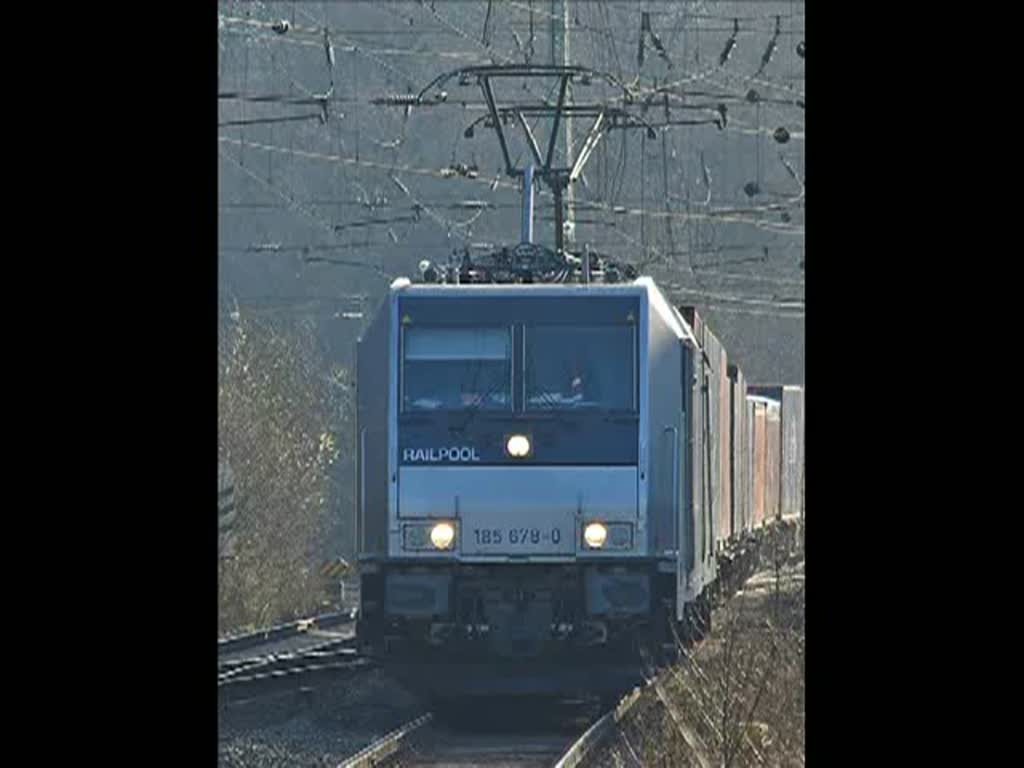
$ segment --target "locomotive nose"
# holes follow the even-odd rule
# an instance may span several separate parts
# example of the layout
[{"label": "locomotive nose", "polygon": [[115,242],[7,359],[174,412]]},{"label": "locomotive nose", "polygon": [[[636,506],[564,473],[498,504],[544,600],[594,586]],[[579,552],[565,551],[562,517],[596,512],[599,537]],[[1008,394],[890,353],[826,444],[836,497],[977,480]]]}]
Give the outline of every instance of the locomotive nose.
[{"label": "locomotive nose", "polygon": [[[445,466],[402,466],[399,473],[399,517],[404,526],[422,526],[425,530],[430,524],[453,522],[451,553],[460,558],[504,556],[525,557],[558,555],[599,554],[613,548],[620,552],[632,549],[635,540],[632,531],[637,516],[637,468],[628,466],[592,467],[518,465],[514,466]],[[513,448],[528,450],[525,439]],[[584,539],[586,526],[593,529]]]}]

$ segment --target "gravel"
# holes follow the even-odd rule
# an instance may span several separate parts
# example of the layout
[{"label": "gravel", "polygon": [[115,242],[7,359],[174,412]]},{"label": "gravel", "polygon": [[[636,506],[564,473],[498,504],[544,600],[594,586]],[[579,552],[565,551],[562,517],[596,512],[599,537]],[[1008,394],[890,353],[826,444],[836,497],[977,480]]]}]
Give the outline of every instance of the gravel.
[{"label": "gravel", "polygon": [[425,711],[424,706],[410,693],[381,671],[374,669],[331,687],[317,690],[308,696],[297,692],[257,700],[244,704],[233,704],[220,714],[218,764],[223,768],[291,768],[301,766],[336,766],[347,757]]}]

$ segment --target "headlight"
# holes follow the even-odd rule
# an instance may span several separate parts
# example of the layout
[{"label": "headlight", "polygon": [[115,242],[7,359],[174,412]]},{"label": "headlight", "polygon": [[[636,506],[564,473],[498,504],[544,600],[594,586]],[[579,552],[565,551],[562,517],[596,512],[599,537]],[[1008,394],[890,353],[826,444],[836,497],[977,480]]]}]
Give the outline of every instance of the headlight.
[{"label": "headlight", "polygon": [[453,526],[445,521],[434,526],[431,531],[430,536],[431,541],[436,548],[444,550],[450,548],[454,540],[455,532]]},{"label": "headlight", "polygon": [[584,539],[587,545],[591,548],[596,549],[603,546],[607,537],[607,529],[602,523],[589,523],[584,530]]},{"label": "headlight", "polygon": [[528,436],[517,434],[509,437],[506,444],[506,450],[509,455],[516,458],[523,458],[529,456],[532,447]]},{"label": "headlight", "polygon": [[406,550],[421,551],[449,550],[453,549],[455,538],[455,524],[447,521],[432,522],[428,521],[403,524],[402,548]]},{"label": "headlight", "polygon": [[590,549],[616,550],[631,549],[633,544],[632,523],[607,523],[591,522],[584,527],[583,537],[586,547]]}]

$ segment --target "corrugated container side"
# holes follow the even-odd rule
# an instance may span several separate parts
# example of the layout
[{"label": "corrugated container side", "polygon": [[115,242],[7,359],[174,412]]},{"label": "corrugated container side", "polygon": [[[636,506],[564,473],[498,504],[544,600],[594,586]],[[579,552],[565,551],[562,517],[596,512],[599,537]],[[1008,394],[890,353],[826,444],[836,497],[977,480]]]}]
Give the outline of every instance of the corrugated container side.
[{"label": "corrugated container side", "polygon": [[[707,531],[706,518],[707,510],[706,495],[707,479],[705,455],[705,412],[702,393],[704,381],[704,369],[700,350],[696,350],[693,355],[692,378],[688,384],[691,389],[690,410],[691,468],[690,479],[692,486],[692,517],[694,525],[694,562],[703,561],[705,557]],[[696,341],[703,348],[702,328],[689,319]]]},{"label": "corrugated container side", "polygon": [[743,466],[742,470],[743,494],[743,522],[744,530],[748,532],[753,529],[753,450],[754,441],[753,420],[753,403],[746,399],[745,390],[741,400],[743,411]]},{"label": "corrugated container side", "polygon": [[803,512],[802,497],[804,457],[803,449],[804,427],[803,388],[796,386],[786,386],[783,391],[782,410],[783,449],[782,462],[782,489],[781,497],[782,516],[787,517],[801,516]]},{"label": "corrugated container side", "polygon": [[701,363],[703,367],[699,386],[701,421],[702,427],[700,465],[702,469],[702,510],[703,550],[705,559],[714,551],[714,537],[715,533],[714,518],[717,511],[715,497],[715,481],[712,464],[709,458],[713,455],[714,437],[714,413],[708,393],[713,374],[708,363],[707,355],[708,343],[708,330],[699,315],[696,315],[696,324],[702,346]]},{"label": "corrugated container side", "polygon": [[757,529],[762,525],[765,515],[766,466],[766,452],[767,448],[766,431],[766,408],[764,403],[754,401],[753,406],[753,435],[752,478],[753,528]]},{"label": "corrugated container side", "polygon": [[733,535],[733,511],[732,502],[730,460],[732,447],[731,432],[732,426],[731,415],[730,381],[728,375],[728,366],[727,353],[724,346],[720,345],[717,364],[719,373],[718,381],[719,385],[716,395],[719,403],[719,447],[721,502],[719,517],[719,537],[724,543]]},{"label": "corrugated container side", "polygon": [[734,462],[733,485],[732,489],[735,513],[735,528],[737,532],[741,533],[747,529],[746,519],[747,497],[747,467],[746,452],[747,440],[745,382],[742,372],[737,366],[732,391],[732,404],[734,415],[734,434],[735,444],[733,448]]},{"label": "corrugated container side", "polygon": [[706,558],[707,547],[714,545],[711,539],[713,532],[708,523],[712,510],[710,466],[708,460],[711,416],[704,390],[707,380],[707,330],[702,318],[693,306],[683,306],[677,308],[690,326],[700,349],[694,364],[694,396],[692,401],[693,415],[693,480],[694,516],[701,530],[695,548],[700,559]]},{"label": "corrugated container side", "polygon": [[740,423],[741,431],[739,487],[740,501],[740,523],[742,531],[750,531],[752,526],[752,514],[750,500],[751,431],[750,414],[746,399],[746,379],[741,369],[737,378],[738,386],[736,396],[741,419]]},{"label": "corrugated container side", "polygon": [[712,331],[704,326],[706,363],[708,369],[707,390],[704,394],[710,418],[707,432],[709,440],[705,457],[708,463],[710,511],[709,520],[711,540],[714,550],[717,551],[720,538],[720,521],[722,517],[722,490],[720,456],[720,433],[721,417],[718,396],[718,384],[721,373],[718,368],[720,346]]},{"label": "corrugated container side", "polygon": [[703,364],[707,373],[707,391],[701,393],[703,398],[702,409],[707,420],[703,458],[705,485],[703,497],[710,538],[709,542],[716,550],[730,535],[730,494],[728,490],[729,478],[729,383],[727,373],[727,355],[720,341],[693,306],[680,306],[679,311],[694,330],[695,335],[703,350]]},{"label": "corrugated container side", "polygon": [[766,475],[765,502],[764,516],[768,520],[774,520],[780,517],[780,484],[782,463],[781,458],[781,418],[780,407],[773,402],[766,405],[765,418],[766,437],[765,468]]},{"label": "corrugated container side", "polygon": [[740,530],[740,502],[738,492],[738,480],[740,465],[739,451],[741,438],[740,424],[741,420],[736,400],[738,369],[735,365],[728,366],[729,395],[730,441],[729,464],[729,482],[730,504],[729,509],[731,536],[736,537]]}]

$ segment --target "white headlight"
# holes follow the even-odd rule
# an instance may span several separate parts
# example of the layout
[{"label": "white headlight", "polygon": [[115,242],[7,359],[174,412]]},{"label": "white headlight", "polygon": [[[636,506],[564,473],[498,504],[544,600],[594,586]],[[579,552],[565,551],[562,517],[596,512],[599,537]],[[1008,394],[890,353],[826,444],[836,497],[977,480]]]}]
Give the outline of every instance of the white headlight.
[{"label": "white headlight", "polygon": [[455,533],[453,526],[447,522],[442,522],[433,527],[430,534],[431,541],[437,549],[448,549],[452,544],[454,539]]},{"label": "white headlight", "polygon": [[520,458],[528,456],[531,449],[531,445],[529,439],[524,435],[517,435],[509,437],[506,445],[506,449],[509,455],[513,457]]},{"label": "white headlight", "polygon": [[587,545],[591,548],[597,549],[603,546],[607,537],[607,529],[602,523],[589,523],[584,530],[584,539]]}]

